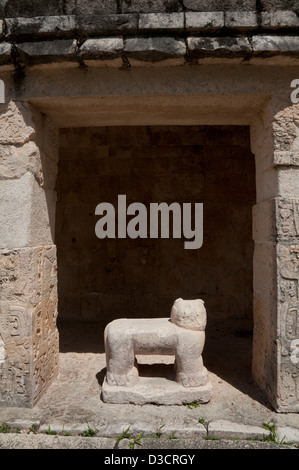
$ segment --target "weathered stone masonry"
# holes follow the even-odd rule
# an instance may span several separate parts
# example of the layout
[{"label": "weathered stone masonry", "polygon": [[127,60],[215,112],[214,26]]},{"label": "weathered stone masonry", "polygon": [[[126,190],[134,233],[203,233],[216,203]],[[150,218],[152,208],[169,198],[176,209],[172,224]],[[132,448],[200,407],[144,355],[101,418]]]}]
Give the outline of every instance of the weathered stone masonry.
[{"label": "weathered stone masonry", "polygon": [[[5,351],[5,359],[1,367],[1,403],[20,406],[32,406],[58,372],[58,334],[56,324],[57,311],[56,248],[52,241],[46,198],[53,197],[50,180],[55,167],[54,157],[55,153],[52,142],[53,129],[47,119],[42,122],[34,121],[34,117],[27,106],[11,102],[7,105],[2,105],[3,110],[1,118],[1,220],[5,221],[1,228],[1,271],[0,332]],[[45,131],[41,133],[37,131],[38,126]],[[51,166],[44,163],[51,160]]]},{"label": "weathered stone masonry", "polygon": [[204,57],[235,56],[244,58],[274,56],[281,52],[288,55],[298,55],[298,39],[296,35],[299,26],[298,9],[296,2],[248,1],[250,2],[222,1],[207,2],[191,1],[150,2],[146,1],[118,1],[114,0],[98,2],[64,1],[53,1],[49,5],[38,3],[14,1],[3,2],[0,12],[1,20],[0,36],[1,66],[12,64],[18,68],[44,63],[65,61],[83,64],[96,60],[115,60],[116,65],[127,67],[140,62],[155,62],[164,59],[177,59],[178,64]]},{"label": "weathered stone masonry", "polygon": [[257,193],[253,216],[255,250],[253,259],[254,307],[253,376],[277,411],[299,411],[299,366],[291,361],[291,341],[299,337],[298,292],[299,275],[298,208],[299,195],[298,170],[299,107],[290,102],[290,82],[299,76],[298,1],[276,0],[210,0],[124,1],[108,0],[53,0],[49,2],[6,0],[0,2],[0,77],[6,84],[6,103],[1,105],[0,132],[0,215],[1,278],[0,319],[0,404],[7,406],[33,406],[58,372],[57,295],[55,229],[56,180],[59,143],[58,128],[117,125],[245,125],[251,127],[251,149],[255,156]]}]

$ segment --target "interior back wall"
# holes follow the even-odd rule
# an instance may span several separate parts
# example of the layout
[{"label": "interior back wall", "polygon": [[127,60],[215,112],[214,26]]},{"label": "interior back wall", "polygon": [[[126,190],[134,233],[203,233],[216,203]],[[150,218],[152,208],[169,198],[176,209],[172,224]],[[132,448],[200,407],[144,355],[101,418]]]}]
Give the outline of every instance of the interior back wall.
[{"label": "interior back wall", "polygon": [[[255,203],[255,177],[254,158],[250,151],[249,131],[248,127],[194,126],[151,126],[147,127],[110,127],[62,129],[60,135],[60,153],[57,189],[56,240],[58,259],[58,291],[60,319],[107,322],[120,317],[168,317],[175,298],[203,298],[210,319],[252,318],[252,268],[253,246],[251,227],[252,221],[252,207]],[[127,195],[127,203],[140,202],[148,208],[151,202],[181,203],[203,203],[203,246],[196,250],[184,250],[184,239],[100,239],[96,237],[95,226],[100,217],[95,215],[95,207],[102,202],[111,202],[117,209],[117,198],[121,193]]]}]

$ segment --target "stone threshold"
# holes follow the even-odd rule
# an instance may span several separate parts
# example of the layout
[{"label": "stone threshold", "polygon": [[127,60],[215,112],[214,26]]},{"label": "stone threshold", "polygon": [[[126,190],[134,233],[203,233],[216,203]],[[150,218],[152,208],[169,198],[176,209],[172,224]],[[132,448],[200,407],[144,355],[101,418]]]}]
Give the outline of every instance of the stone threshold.
[{"label": "stone threshold", "polygon": [[[89,439],[93,442],[99,442],[104,449],[108,442],[114,448],[128,448],[130,443],[141,440],[143,448],[152,448],[151,446],[159,448],[165,448],[174,442],[179,446],[182,442],[201,446],[210,441],[223,441],[244,442],[248,444],[248,441],[267,445],[271,444],[285,448],[292,446],[297,449],[299,445],[299,428],[287,426],[278,426],[273,433],[264,427],[238,423],[226,420],[216,420],[191,426],[183,423],[178,423],[164,426],[158,429],[149,422],[136,422],[132,425],[128,422],[115,422],[105,425],[98,423],[68,423],[48,422],[41,424],[39,419],[14,419],[5,421],[0,428],[0,448],[15,440],[15,442],[28,439],[33,445],[34,439],[39,443],[43,438],[45,442],[51,438],[55,437],[57,442],[62,438],[74,440],[65,444],[70,445],[75,442],[75,438]],[[3,432],[4,426],[7,426],[7,432]]]}]

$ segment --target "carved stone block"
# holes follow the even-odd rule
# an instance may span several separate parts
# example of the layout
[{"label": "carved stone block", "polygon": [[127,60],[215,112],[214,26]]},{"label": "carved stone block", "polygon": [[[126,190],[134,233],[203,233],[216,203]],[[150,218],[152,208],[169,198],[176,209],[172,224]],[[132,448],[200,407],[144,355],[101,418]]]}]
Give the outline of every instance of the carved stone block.
[{"label": "carved stone block", "polygon": [[289,241],[296,240],[299,236],[299,198],[283,198],[279,197],[262,202],[253,207],[253,237],[256,242],[275,241],[278,239],[282,241]]},{"label": "carved stone block", "polygon": [[279,244],[277,249],[278,255],[277,259],[278,275],[278,316],[279,320],[278,327],[278,338],[279,367],[280,373],[278,379],[278,399],[279,411],[299,411],[299,361],[295,360],[292,355],[292,344],[294,340],[299,342],[299,243],[286,245]]},{"label": "carved stone block", "polygon": [[58,333],[56,324],[57,312],[56,251],[56,246],[46,246],[2,251],[0,259],[1,289],[0,314],[0,406],[33,406],[44,390],[58,372]]},{"label": "carved stone block", "polygon": [[299,199],[276,199],[276,208],[277,214],[276,218],[277,222],[277,234],[280,238],[284,239],[288,239],[299,236]]}]

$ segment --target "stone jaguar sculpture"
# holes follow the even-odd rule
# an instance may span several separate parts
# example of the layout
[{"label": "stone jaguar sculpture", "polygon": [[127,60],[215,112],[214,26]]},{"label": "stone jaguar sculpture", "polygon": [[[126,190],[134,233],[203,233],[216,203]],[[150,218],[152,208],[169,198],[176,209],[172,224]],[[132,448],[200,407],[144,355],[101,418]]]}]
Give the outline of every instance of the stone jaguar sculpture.
[{"label": "stone jaguar sculpture", "polygon": [[115,320],[108,324],[104,333],[107,368],[106,380],[108,385],[131,387],[138,383],[138,366],[135,356],[144,354],[161,355],[175,355],[176,381],[184,387],[199,387],[206,384],[209,380],[207,371],[203,364],[202,353],[205,341],[206,311],[202,299],[190,300],[185,300],[178,298],[173,305],[170,318],[142,319],[121,319]]}]

